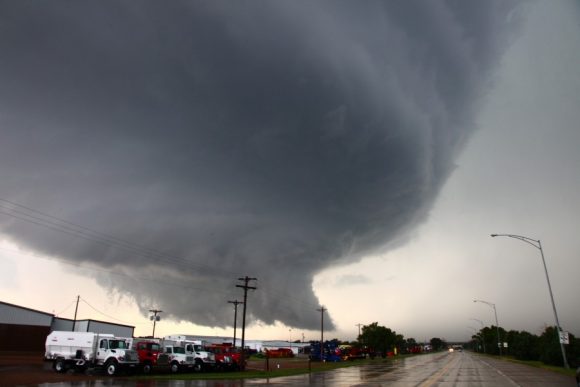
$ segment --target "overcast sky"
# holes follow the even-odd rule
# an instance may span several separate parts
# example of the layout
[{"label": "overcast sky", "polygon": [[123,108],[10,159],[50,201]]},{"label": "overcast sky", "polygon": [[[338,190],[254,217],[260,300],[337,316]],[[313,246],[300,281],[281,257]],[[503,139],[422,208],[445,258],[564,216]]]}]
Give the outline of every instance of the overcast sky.
[{"label": "overcast sky", "polygon": [[156,333],[232,334],[233,308],[227,301],[242,298],[238,277],[256,277],[248,305],[251,338],[317,338],[321,304],[327,308],[326,327],[334,338],[355,339],[358,324],[380,323],[408,337],[465,340],[480,323],[495,324],[492,308],[474,298],[496,304],[500,327],[539,333],[554,320],[539,251],[515,239],[489,237],[491,233],[518,234],[542,240],[562,328],[580,336],[580,315],[578,311],[580,152],[580,10],[577,2],[364,2],[172,2],[53,2],[0,1],[0,177],[0,300],[72,317],[76,295],[82,295],[79,318],[114,319],[137,327],[136,334],[150,334],[149,308],[164,310]]}]

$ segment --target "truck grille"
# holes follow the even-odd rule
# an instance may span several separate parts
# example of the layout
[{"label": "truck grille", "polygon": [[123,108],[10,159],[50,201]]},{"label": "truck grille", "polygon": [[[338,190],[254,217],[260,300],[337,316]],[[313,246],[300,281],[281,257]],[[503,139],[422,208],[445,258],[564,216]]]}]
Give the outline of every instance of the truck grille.
[{"label": "truck grille", "polygon": [[125,361],[129,362],[133,362],[138,361],[138,355],[136,351],[131,350],[127,350],[126,352],[125,350]]},{"label": "truck grille", "polygon": [[187,355],[186,360],[189,363],[193,363],[194,361],[194,357],[192,356],[188,356]]}]

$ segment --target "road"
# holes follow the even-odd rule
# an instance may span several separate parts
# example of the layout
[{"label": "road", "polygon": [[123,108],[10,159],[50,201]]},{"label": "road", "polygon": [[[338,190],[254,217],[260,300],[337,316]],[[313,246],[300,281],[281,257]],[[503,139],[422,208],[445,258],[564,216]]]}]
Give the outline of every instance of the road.
[{"label": "road", "polygon": [[372,364],[335,370],[331,372],[319,373],[297,377],[290,377],[270,380],[260,384],[277,385],[350,386],[437,387],[455,386],[460,387],[526,387],[543,386],[558,387],[563,386],[572,387],[576,386],[574,378],[549,371],[477,355],[467,352],[446,352],[412,357],[381,364]]},{"label": "road", "polygon": [[[109,386],[163,387],[168,386],[193,387],[213,387],[266,386],[354,386],[367,387],[382,386],[405,387],[445,387],[449,386],[462,387],[533,387],[538,386],[561,387],[575,387],[576,383],[573,377],[561,375],[553,372],[465,352],[445,352],[411,357],[381,362],[370,362],[364,365],[344,368],[326,372],[316,372],[304,375],[266,379],[252,379],[228,381],[197,380],[187,381],[172,381],[148,380],[138,381],[116,380],[104,382],[90,382],[90,387]],[[67,386],[71,384],[43,384],[47,387]],[[74,384],[79,387],[84,386],[83,382]]]}]

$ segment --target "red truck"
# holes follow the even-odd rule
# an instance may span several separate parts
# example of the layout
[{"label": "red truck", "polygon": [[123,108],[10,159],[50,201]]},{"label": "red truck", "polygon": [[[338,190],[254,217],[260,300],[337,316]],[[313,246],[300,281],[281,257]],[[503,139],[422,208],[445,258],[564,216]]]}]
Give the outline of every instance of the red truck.
[{"label": "red truck", "polygon": [[152,368],[156,366],[157,364],[159,354],[161,351],[161,347],[159,343],[155,341],[145,340],[133,342],[133,348],[137,351],[139,360],[139,364],[141,371],[145,374],[151,373]]},{"label": "red truck", "polygon": [[216,368],[226,371],[231,370],[240,370],[241,355],[240,351],[233,347],[231,343],[224,343],[222,344],[211,344],[205,347],[206,350],[214,354],[215,358]]}]

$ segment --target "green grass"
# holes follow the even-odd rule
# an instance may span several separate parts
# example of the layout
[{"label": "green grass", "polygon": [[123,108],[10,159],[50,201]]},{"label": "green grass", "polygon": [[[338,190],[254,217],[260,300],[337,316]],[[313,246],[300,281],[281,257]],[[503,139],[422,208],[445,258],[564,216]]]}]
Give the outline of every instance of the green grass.
[{"label": "green grass", "polygon": [[131,379],[148,380],[233,380],[257,378],[273,378],[278,377],[299,375],[303,374],[326,371],[358,365],[377,360],[361,360],[342,362],[316,363],[312,363],[311,372],[308,367],[292,368],[276,368],[275,361],[271,358],[270,365],[270,371],[254,370],[249,370],[242,372],[213,372],[191,373],[166,374],[140,375],[131,376]]},{"label": "green grass", "polygon": [[571,368],[570,369],[566,369],[562,367],[547,365],[539,361],[530,361],[518,360],[512,357],[505,356],[500,359],[509,361],[514,363],[527,365],[532,367],[544,369],[548,370],[562,374],[575,377],[576,373],[576,370]]}]

